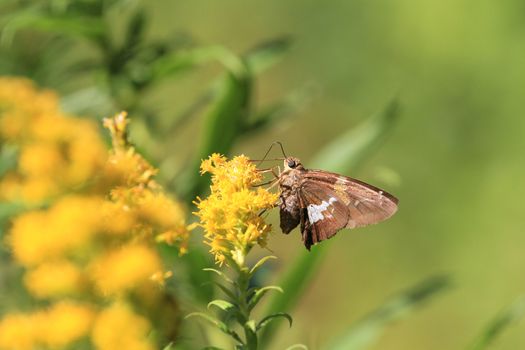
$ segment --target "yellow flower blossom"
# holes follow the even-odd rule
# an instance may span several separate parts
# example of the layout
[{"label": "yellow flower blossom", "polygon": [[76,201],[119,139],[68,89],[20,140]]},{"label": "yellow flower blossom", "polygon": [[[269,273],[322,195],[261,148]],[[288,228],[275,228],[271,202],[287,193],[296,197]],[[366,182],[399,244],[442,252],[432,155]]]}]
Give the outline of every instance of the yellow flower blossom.
[{"label": "yellow flower blossom", "polygon": [[142,283],[149,280],[155,273],[161,269],[161,263],[158,254],[151,248],[145,245],[130,245],[110,252],[100,258],[95,260],[91,269],[91,273],[92,277],[99,289],[104,294],[117,294],[133,288]]},{"label": "yellow flower blossom", "polygon": [[28,212],[19,216],[15,219],[8,239],[12,247],[15,258],[25,266],[32,266],[45,260],[57,258],[70,253],[72,249],[80,249],[86,246],[93,236],[97,233],[100,223],[100,213],[99,209],[102,201],[95,197],[68,196],[62,198],[48,210]]},{"label": "yellow flower blossom", "polygon": [[30,350],[45,347],[57,348],[66,346],[88,335],[94,317],[94,313],[90,307],[78,304],[67,302],[61,302],[51,306],[48,310],[27,314],[12,314],[5,317],[0,323],[0,349],[13,350]]},{"label": "yellow flower blossom", "polygon": [[30,350],[34,349],[37,339],[37,321],[34,315],[16,314],[8,315],[0,321],[0,349],[4,350]]},{"label": "yellow flower blossom", "polygon": [[151,329],[151,326],[147,319],[136,314],[132,311],[130,307],[122,303],[117,302],[101,312],[96,319],[92,333],[92,340],[98,350],[113,350],[117,349],[136,350],[154,350],[153,345],[148,341],[147,336]]},{"label": "yellow flower blossom", "polygon": [[24,277],[25,285],[29,292],[36,297],[40,298],[61,297],[69,295],[79,294],[82,290],[85,283],[83,280],[83,274],[79,267],[68,261],[57,261],[44,263],[26,273]]},{"label": "yellow flower blossom", "polygon": [[0,137],[8,144],[15,144],[21,150],[17,169],[12,170],[8,175],[8,183],[0,182],[0,187],[8,190],[0,192],[0,199],[17,200],[33,203],[37,203],[83,185],[94,177],[104,165],[107,153],[94,122],[64,115],[59,110],[57,97],[49,91],[37,91],[28,80],[9,78],[0,78]]},{"label": "yellow flower blossom", "polygon": [[208,159],[203,161],[201,165],[201,173],[209,172],[212,176],[211,194],[205,199],[199,199],[197,203],[198,210],[195,214],[200,218],[200,225],[204,228],[206,241],[211,246],[211,251],[215,256],[217,262],[221,264],[229,257],[235,260],[239,265],[243,264],[244,257],[255,244],[265,247],[267,236],[271,228],[259,214],[263,210],[272,208],[276,203],[278,196],[260,187],[254,188],[253,186],[261,182],[262,176],[257,170],[254,164],[245,156],[238,156],[229,161],[221,155],[214,154]]},{"label": "yellow flower blossom", "polygon": [[70,302],[61,302],[54,305],[44,313],[40,321],[39,334],[40,341],[44,344],[52,348],[61,347],[72,343],[89,334],[94,317],[94,313],[91,308],[83,305],[74,304]]}]

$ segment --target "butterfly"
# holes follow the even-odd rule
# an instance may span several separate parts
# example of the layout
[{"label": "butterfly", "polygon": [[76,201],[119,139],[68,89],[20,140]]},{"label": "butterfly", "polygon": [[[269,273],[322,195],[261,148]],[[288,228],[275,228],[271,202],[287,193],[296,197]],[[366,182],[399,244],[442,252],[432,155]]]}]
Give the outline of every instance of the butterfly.
[{"label": "butterfly", "polygon": [[303,243],[308,250],[315,244],[332,237],[343,228],[355,228],[377,223],[390,218],[397,210],[398,199],[385,191],[361,181],[335,173],[321,170],[312,170],[304,168],[299,159],[294,157],[284,157],[284,170],[279,173],[277,178],[280,189],[280,226],[283,233],[287,234],[300,224]]}]

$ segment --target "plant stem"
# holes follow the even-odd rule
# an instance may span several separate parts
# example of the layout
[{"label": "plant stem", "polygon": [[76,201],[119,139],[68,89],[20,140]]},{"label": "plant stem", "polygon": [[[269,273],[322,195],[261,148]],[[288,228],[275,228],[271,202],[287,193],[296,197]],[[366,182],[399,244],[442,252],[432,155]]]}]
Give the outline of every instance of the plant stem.
[{"label": "plant stem", "polygon": [[253,325],[250,324],[250,310],[248,304],[248,289],[250,277],[250,271],[248,267],[244,266],[235,265],[238,274],[237,283],[237,304],[239,308],[239,313],[238,322],[243,327],[245,335],[245,344],[243,344],[243,349],[248,350],[257,350],[258,344],[257,336]]}]

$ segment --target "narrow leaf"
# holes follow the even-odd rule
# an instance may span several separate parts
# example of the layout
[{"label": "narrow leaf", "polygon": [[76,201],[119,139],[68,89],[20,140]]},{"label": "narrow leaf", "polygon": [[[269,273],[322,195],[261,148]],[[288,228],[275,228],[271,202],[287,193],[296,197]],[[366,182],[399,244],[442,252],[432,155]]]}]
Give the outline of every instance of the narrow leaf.
[{"label": "narrow leaf", "polygon": [[508,308],[490,322],[482,333],[477,338],[469,349],[472,350],[482,350],[487,348],[504,330],[524,317],[525,313],[525,296],[520,298]]},{"label": "narrow leaf", "polygon": [[387,133],[392,127],[399,115],[399,109],[397,101],[393,100],[381,112],[369,118],[359,125],[342,134],[321,150],[311,162],[313,167],[321,167],[326,170],[335,171],[343,173],[349,169],[358,166],[380,145]]},{"label": "narrow leaf", "polygon": [[210,306],[215,306],[219,308],[224,311],[228,311],[237,307],[233,304],[227,301],[219,299],[217,299],[208,303],[207,308],[209,309],[212,307]]},{"label": "narrow leaf", "polygon": [[258,303],[261,299],[268,291],[273,290],[283,293],[283,289],[277,286],[267,286],[256,290],[252,297],[250,298],[248,306],[251,311]]},{"label": "narrow leaf", "polygon": [[182,73],[188,70],[204,64],[216,61],[224,65],[226,69],[238,75],[243,75],[245,69],[244,65],[239,58],[222,46],[211,46],[199,47],[177,51],[156,60],[153,64],[152,69],[154,76],[158,79]]},{"label": "narrow leaf", "polygon": [[[214,298],[214,288],[209,282],[213,281],[214,276],[210,276],[209,272],[203,270],[205,267],[211,264],[210,256],[204,249],[200,249],[197,247],[193,247],[195,248],[190,250],[179,259],[185,265],[187,273],[186,273],[188,285],[192,288],[192,294],[196,299],[196,300],[204,305]],[[174,252],[168,256],[173,256]],[[168,249],[171,247],[165,247]]]},{"label": "narrow leaf", "polygon": [[313,86],[307,86],[292,92],[276,103],[257,112],[255,115],[251,116],[249,121],[243,126],[244,130],[243,137],[249,137],[252,132],[259,132],[269,127],[279,121],[298,112],[299,110],[303,109],[312,98],[315,92]]},{"label": "narrow leaf", "polygon": [[[236,72],[229,72],[220,82],[215,102],[206,116],[204,122],[202,139],[197,158],[193,166],[189,167],[191,174],[197,173],[200,165],[201,160],[206,158],[213,153],[228,154],[242,131],[242,125],[249,113],[251,90],[251,76],[247,71],[242,75],[239,70]],[[182,194],[188,201],[192,200],[198,195],[207,187],[209,180],[207,176],[196,177],[192,175],[184,179],[185,185],[182,187],[186,192]]]},{"label": "narrow leaf", "polygon": [[268,41],[258,45],[245,54],[247,64],[254,73],[259,73],[274,65],[278,61],[283,58],[285,53],[287,53],[291,45],[291,39],[288,37],[280,37]]},{"label": "narrow leaf", "polygon": [[201,270],[209,272],[213,272],[220,276],[225,280],[228,282],[233,284],[234,283],[227,275],[220,271],[216,269],[212,268],[204,268]]},{"label": "narrow leaf", "polygon": [[43,14],[34,12],[27,12],[12,18],[4,27],[0,40],[4,45],[8,45],[12,42],[13,38],[17,31],[28,28],[61,34],[88,38],[100,42],[106,31],[105,25],[102,19],[89,17],[71,16],[51,16],[47,14]]},{"label": "narrow leaf", "polygon": [[250,272],[250,276],[251,275],[260,267],[267,261],[271,259],[277,259],[277,257],[275,256],[266,256],[262,258],[251,268]]},{"label": "narrow leaf", "polygon": [[199,317],[205,320],[214,325],[218,328],[223,332],[231,336],[236,340],[242,343],[242,341],[238,334],[234,331],[230,329],[229,328],[226,324],[209,315],[205,313],[199,312],[195,312],[189,314],[184,318],[187,319],[191,317]]},{"label": "narrow leaf", "polygon": [[284,318],[288,320],[290,328],[291,327],[292,327],[293,320],[291,316],[289,314],[282,312],[280,312],[267,316],[261,320],[257,326],[257,332],[265,327],[271,322],[277,319],[278,318]]},{"label": "narrow leaf", "polygon": [[422,303],[442,292],[449,286],[449,278],[445,276],[436,276],[423,281],[392,298],[352,326],[346,333],[332,343],[327,349],[330,350],[355,350],[368,349],[381,335],[386,326],[397,320],[407,316],[417,307],[421,306]]},{"label": "narrow leaf", "polygon": [[213,280],[212,284],[216,285],[221,291],[231,299],[233,300],[236,299],[234,292],[232,291],[222,284],[218,282],[214,281]]}]

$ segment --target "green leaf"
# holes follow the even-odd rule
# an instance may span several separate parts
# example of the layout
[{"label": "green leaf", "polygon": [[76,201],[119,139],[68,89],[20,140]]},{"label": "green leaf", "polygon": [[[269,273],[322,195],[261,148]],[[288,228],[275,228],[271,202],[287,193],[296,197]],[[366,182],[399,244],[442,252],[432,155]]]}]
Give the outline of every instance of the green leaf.
[{"label": "green leaf", "polygon": [[138,46],[143,38],[147,22],[147,18],[145,9],[138,9],[129,21],[128,25],[124,47],[129,50]]},{"label": "green leaf", "polygon": [[218,275],[228,282],[232,284],[234,284],[234,281],[233,281],[225,274],[223,272],[213,268],[204,268],[201,270],[208,272],[212,272]]},{"label": "green leaf", "polygon": [[204,122],[202,139],[197,158],[194,165],[190,169],[192,175],[188,174],[184,180],[185,184],[183,188],[187,192],[182,194],[189,201],[193,200],[196,196],[203,192],[208,185],[209,181],[209,176],[203,176],[197,177],[192,174],[198,173],[201,160],[206,158],[213,153],[228,154],[239,136],[242,129],[242,125],[249,113],[251,90],[251,76],[247,71],[243,76],[238,69],[237,73],[229,72],[220,82],[215,102],[206,116]]},{"label": "green leaf", "polygon": [[292,92],[280,101],[259,111],[253,116],[250,119],[243,127],[243,137],[249,137],[252,132],[259,132],[266,129],[280,120],[295,113],[304,107],[312,97],[315,92],[313,86],[305,86],[305,87]]},{"label": "green leaf", "polygon": [[185,318],[186,319],[193,317],[199,317],[205,320],[214,325],[223,332],[231,336],[236,340],[241,343],[242,343],[242,341],[238,334],[234,331],[229,328],[226,324],[209,315],[205,313],[199,312],[195,312],[187,315]]},{"label": "green leaf", "polygon": [[275,256],[266,256],[262,258],[251,268],[251,269],[249,273],[251,275],[267,261],[271,259],[277,259],[277,257]]},{"label": "green leaf", "polygon": [[205,267],[210,265],[211,261],[209,255],[206,251],[195,246],[191,249],[179,259],[185,265],[187,273],[185,274],[188,279],[187,283],[192,289],[192,294],[196,299],[198,301],[204,305],[214,298],[214,290],[213,285],[209,282],[213,282],[214,276],[210,276],[209,272],[205,271]]},{"label": "green leaf", "polygon": [[417,284],[396,296],[392,298],[349,328],[347,332],[332,343],[327,349],[330,350],[359,350],[369,348],[381,335],[386,326],[410,314],[415,308],[420,306],[431,298],[444,291],[449,285],[449,278],[445,276],[435,276]]},{"label": "green leaf", "polygon": [[11,43],[16,32],[22,29],[35,29],[60,34],[83,37],[100,42],[103,38],[106,32],[105,24],[101,18],[86,17],[66,15],[62,16],[56,16],[40,13],[33,11],[26,11],[15,16],[10,19],[3,28],[0,39],[2,44],[7,45]]},{"label": "green leaf", "polygon": [[292,327],[293,320],[291,316],[288,314],[283,312],[279,312],[265,317],[258,323],[256,330],[259,331],[278,318],[284,318],[288,320],[290,328],[291,327]]},{"label": "green leaf", "polygon": [[[325,169],[337,172],[343,173],[350,167],[355,168],[360,165],[365,156],[369,156],[385,138],[397,119],[397,104],[394,100],[380,113],[368,119],[355,129],[351,129],[321,150],[312,161],[312,167]],[[310,253],[302,251],[284,274],[279,284],[287,292],[273,297],[266,313],[274,313],[280,311],[290,311],[295,307],[310,280],[315,274],[322,261],[325,252],[332,243],[328,241],[314,247]],[[267,348],[275,335],[276,329],[272,324],[265,328],[260,337],[260,345],[262,349]]]},{"label": "green leaf", "polygon": [[255,333],[256,331],[256,324],[255,320],[250,320],[245,323],[245,327],[246,327],[251,330],[251,331]]},{"label": "green leaf", "polygon": [[525,313],[525,296],[520,298],[509,307],[491,321],[469,348],[471,350],[482,350],[487,348],[504,330],[524,317]]},{"label": "green leaf", "polygon": [[236,297],[233,291],[232,291],[222,284],[218,282],[214,281],[211,283],[213,284],[220,288],[223,292],[225,294],[231,299],[233,300],[237,298]]},{"label": "green leaf", "polygon": [[259,289],[258,288],[250,299],[248,304],[249,310],[252,310],[266,293],[271,290],[274,290],[283,293],[283,289],[277,286],[266,286]]},{"label": "green leaf", "polygon": [[[321,259],[323,255],[328,242],[326,242],[321,245],[313,247],[311,252],[301,251],[291,266],[280,279],[280,284],[286,293],[276,295],[271,300],[266,312],[273,314],[283,310],[288,311],[293,309],[298,302],[300,296],[308,283],[319,267]],[[268,325],[262,332],[259,338],[261,347],[263,349],[268,347],[276,332],[276,327],[273,325]]]},{"label": "green leaf", "polygon": [[250,69],[255,74],[257,74],[272,66],[281,59],[283,58],[285,53],[287,53],[291,45],[291,39],[288,37],[279,37],[260,44],[249,51],[245,54],[246,62]]},{"label": "green leaf", "polygon": [[376,150],[392,127],[397,120],[399,115],[399,109],[397,101],[395,100],[390,103],[379,113],[369,118],[359,125],[344,133],[322,149],[312,161],[312,166],[343,173],[349,169],[357,167],[362,163],[364,159],[368,158],[372,152]]},{"label": "green leaf", "polygon": [[180,50],[164,56],[156,60],[153,64],[152,69],[154,77],[158,79],[179,74],[204,64],[216,61],[220,63],[229,71],[239,77],[245,75],[246,67],[239,57],[236,56],[224,47],[216,45],[217,46],[209,46]]},{"label": "green leaf", "polygon": [[164,350],[174,350],[175,348],[175,346],[173,342],[171,342],[162,349]]},{"label": "green leaf", "polygon": [[237,307],[233,304],[227,301],[219,299],[217,299],[208,303],[207,307],[209,310],[211,306],[215,306],[226,312],[230,311],[230,310],[235,308]]}]

